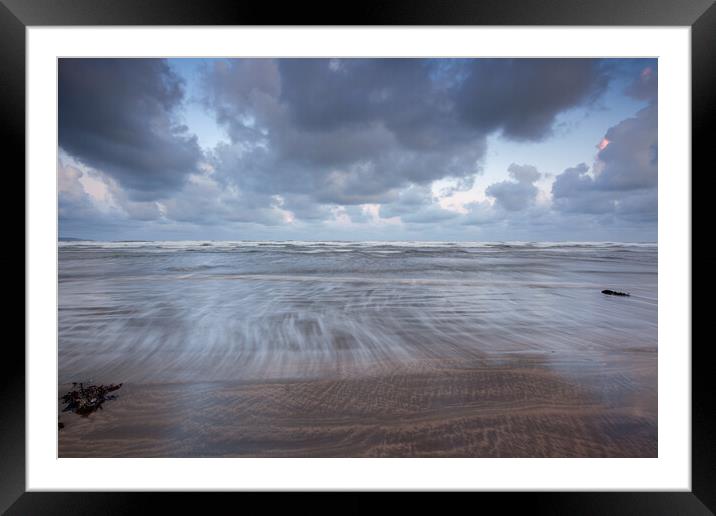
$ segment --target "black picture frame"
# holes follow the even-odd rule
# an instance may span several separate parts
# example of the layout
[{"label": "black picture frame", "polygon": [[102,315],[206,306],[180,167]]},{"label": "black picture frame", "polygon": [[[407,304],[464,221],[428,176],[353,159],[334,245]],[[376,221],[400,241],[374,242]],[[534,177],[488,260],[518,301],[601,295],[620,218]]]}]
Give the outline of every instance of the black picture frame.
[{"label": "black picture frame", "polygon": [[[5,148],[14,170],[25,170],[25,30],[28,26],[103,25],[510,25],[550,25],[691,26],[692,51],[692,170],[704,168],[698,191],[692,187],[692,231],[703,225],[706,236],[711,217],[697,217],[693,209],[697,195],[705,195],[716,182],[709,153],[716,136],[709,107],[716,104],[716,6],[712,0],[452,0],[448,1],[408,0],[393,1],[365,0],[348,5],[336,3],[331,6],[301,3],[276,5],[270,2],[248,2],[171,0],[0,0],[0,109]],[[500,504],[501,510],[519,507],[547,514],[713,514],[716,509],[716,427],[713,416],[716,402],[708,351],[712,339],[692,340],[692,492],[595,493],[485,493],[477,496]],[[12,514],[122,514],[166,506],[168,496],[178,496],[184,508],[198,507],[208,513],[214,503],[219,508],[230,494],[205,496],[189,501],[186,494],[25,492],[25,353],[19,339],[6,339],[0,379],[0,406],[3,410],[0,447],[0,510]],[[698,291],[705,292],[713,288],[714,258],[697,259],[696,250],[709,244],[692,241],[692,274],[698,274]],[[341,512],[365,512],[373,510],[375,495],[364,496],[353,493],[343,503]],[[692,302],[692,328],[698,314],[703,322],[708,306]],[[441,513],[450,507],[441,501]],[[24,182],[16,186],[24,192]],[[417,503],[427,508],[423,498]]]}]

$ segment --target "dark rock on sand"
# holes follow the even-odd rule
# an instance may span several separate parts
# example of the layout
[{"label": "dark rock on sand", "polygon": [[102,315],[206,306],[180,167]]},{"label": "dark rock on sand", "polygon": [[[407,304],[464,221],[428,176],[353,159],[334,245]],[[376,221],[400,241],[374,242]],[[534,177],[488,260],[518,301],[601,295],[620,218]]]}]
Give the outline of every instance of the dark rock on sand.
[{"label": "dark rock on sand", "polygon": [[[65,394],[61,399],[66,405],[63,411],[71,411],[76,413],[85,417],[99,409],[102,409],[102,404],[106,401],[115,399],[116,395],[109,395],[108,393],[118,390],[123,383],[106,385],[84,387],[83,383],[73,383],[73,388],[79,385],[79,389],[73,390]],[[65,426],[60,422],[60,428]]]},{"label": "dark rock on sand", "polygon": [[620,296],[624,296],[629,297],[630,295],[629,293],[621,292],[607,289],[602,291],[603,294],[609,295]]}]

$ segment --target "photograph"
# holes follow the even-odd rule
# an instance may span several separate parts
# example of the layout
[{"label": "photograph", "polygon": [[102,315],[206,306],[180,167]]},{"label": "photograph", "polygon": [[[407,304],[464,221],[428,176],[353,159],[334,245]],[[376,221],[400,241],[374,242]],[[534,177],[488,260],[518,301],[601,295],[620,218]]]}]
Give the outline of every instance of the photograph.
[{"label": "photograph", "polygon": [[59,458],[252,457],[658,458],[658,58],[654,57],[164,57],[57,57],[57,453]]}]

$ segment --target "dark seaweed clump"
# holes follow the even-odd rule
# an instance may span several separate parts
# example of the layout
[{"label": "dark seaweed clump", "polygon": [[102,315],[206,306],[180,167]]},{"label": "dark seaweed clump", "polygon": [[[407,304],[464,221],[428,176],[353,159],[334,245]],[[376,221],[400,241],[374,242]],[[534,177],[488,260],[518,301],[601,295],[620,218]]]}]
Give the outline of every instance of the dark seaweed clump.
[{"label": "dark seaweed clump", "polygon": [[603,290],[602,293],[608,295],[620,296],[624,296],[628,297],[631,295],[628,293],[616,291],[615,291],[607,289],[608,290]]},{"label": "dark seaweed clump", "polygon": [[71,411],[85,417],[99,409],[102,409],[102,404],[106,401],[116,399],[116,395],[107,394],[117,390],[122,386],[122,383],[118,384],[101,385],[97,386],[93,385],[85,387],[82,382],[78,384],[73,382],[73,386],[74,390],[68,392],[60,398],[66,405],[62,411]]}]

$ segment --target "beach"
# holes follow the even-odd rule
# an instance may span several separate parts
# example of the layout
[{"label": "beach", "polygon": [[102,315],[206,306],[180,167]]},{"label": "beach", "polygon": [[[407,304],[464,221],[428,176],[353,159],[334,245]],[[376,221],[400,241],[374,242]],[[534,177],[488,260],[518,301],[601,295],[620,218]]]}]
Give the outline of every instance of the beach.
[{"label": "beach", "polygon": [[[196,242],[77,242],[59,244],[59,286],[58,397],[71,388],[71,382],[123,384],[116,397],[87,418],[57,409],[64,428],[58,431],[59,457],[657,457],[657,249],[655,244],[578,243],[354,242]],[[605,296],[602,289],[628,290],[630,297]]]}]

